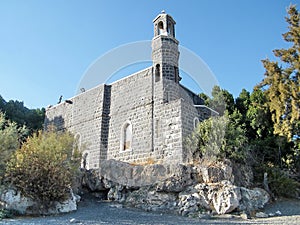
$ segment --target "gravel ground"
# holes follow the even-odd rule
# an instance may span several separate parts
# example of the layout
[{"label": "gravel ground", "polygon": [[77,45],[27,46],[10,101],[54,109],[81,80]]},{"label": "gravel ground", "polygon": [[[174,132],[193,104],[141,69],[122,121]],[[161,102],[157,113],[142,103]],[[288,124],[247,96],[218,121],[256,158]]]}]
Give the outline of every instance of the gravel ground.
[{"label": "gravel ground", "polygon": [[0,221],[0,224],[28,225],[32,224],[43,225],[75,224],[90,225],[100,225],[104,224],[115,225],[141,225],[159,225],[196,224],[295,224],[300,225],[300,200],[281,200],[266,207],[265,212],[268,213],[274,213],[279,210],[282,214],[282,216],[262,219],[250,219],[246,220],[228,215],[219,216],[207,219],[191,218],[184,217],[168,214],[154,213],[146,212],[135,209],[122,208],[122,206],[118,204],[98,201],[94,199],[88,199],[80,203],[77,211],[70,213],[61,215],[44,217],[21,217],[13,219],[7,219]]}]

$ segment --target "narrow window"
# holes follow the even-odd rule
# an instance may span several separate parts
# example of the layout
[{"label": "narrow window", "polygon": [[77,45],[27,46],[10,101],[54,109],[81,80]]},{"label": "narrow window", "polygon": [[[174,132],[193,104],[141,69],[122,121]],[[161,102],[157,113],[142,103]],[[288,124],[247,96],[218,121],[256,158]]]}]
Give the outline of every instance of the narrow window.
[{"label": "narrow window", "polygon": [[179,83],[179,78],[178,67],[174,66],[174,70],[175,82],[178,83]]},{"label": "narrow window", "polygon": [[155,82],[156,82],[160,81],[160,66],[158,63],[155,68]]},{"label": "narrow window", "polygon": [[129,121],[125,123],[122,128],[121,135],[121,144],[120,142],[121,151],[130,150],[131,150],[132,146],[132,126],[130,122]]},{"label": "narrow window", "polygon": [[157,139],[160,135],[160,123],[159,119],[156,119],[156,124],[155,122],[156,127],[155,125],[156,129],[156,134],[155,135]]},{"label": "narrow window", "polygon": [[171,37],[175,37],[174,30],[174,24],[170,22],[169,21],[167,29],[168,35],[173,36]]},{"label": "narrow window", "polygon": [[199,120],[196,116],[194,119],[194,129],[198,126],[199,122]]},{"label": "narrow window", "polygon": [[171,33],[170,29],[171,27],[171,23],[168,23],[167,30],[168,35],[172,34]]},{"label": "narrow window", "polygon": [[172,25],[172,29],[171,27],[172,31],[172,35],[175,39],[175,28],[173,23]]},{"label": "narrow window", "polygon": [[81,167],[81,168],[85,169],[89,169],[88,164],[88,152],[86,151],[82,154]]},{"label": "narrow window", "polygon": [[163,102],[165,103],[169,103],[171,99],[171,92],[167,90],[164,89],[164,97]]}]

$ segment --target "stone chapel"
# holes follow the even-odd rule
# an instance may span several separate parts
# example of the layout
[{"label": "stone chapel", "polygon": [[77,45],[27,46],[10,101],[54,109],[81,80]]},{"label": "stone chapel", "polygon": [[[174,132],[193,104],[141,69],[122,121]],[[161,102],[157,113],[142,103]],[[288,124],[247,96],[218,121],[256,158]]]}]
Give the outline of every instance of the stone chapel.
[{"label": "stone chapel", "polygon": [[133,163],[153,162],[158,163],[172,163],[176,162],[183,163],[188,161],[188,150],[184,145],[184,140],[193,130],[198,122],[210,117],[214,112],[204,106],[204,102],[199,96],[180,84],[180,80],[178,60],[179,60],[178,41],[175,36],[175,22],[171,16],[163,12],[153,20],[154,26],[154,36],[152,40],[152,66],[109,84],[102,84],[77,95],[68,100],[47,108],[46,112],[45,127],[52,123],[60,130],[69,130],[74,134],[80,145],[84,146],[84,165],[87,169],[98,168],[102,161],[112,159]]}]

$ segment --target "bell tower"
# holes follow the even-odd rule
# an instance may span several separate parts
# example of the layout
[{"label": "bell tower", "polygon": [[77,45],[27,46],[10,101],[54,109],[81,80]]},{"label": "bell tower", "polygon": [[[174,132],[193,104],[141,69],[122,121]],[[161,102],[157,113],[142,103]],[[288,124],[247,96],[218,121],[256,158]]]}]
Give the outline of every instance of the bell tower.
[{"label": "bell tower", "polygon": [[180,80],[178,66],[179,55],[178,46],[179,42],[175,37],[175,25],[176,23],[171,16],[162,11],[153,21],[154,25],[154,36],[152,40],[152,56],[153,66],[155,70],[155,81],[157,82],[165,78],[174,82],[179,83]]}]

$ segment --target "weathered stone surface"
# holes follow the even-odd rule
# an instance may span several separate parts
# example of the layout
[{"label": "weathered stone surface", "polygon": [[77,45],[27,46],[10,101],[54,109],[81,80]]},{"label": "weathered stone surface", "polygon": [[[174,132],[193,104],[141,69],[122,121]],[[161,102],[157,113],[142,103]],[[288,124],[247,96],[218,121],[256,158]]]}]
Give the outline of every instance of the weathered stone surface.
[{"label": "weathered stone surface", "polygon": [[76,195],[71,191],[70,196],[68,199],[62,202],[56,202],[54,203],[54,207],[49,209],[48,214],[66,213],[74,211],[78,210],[77,209],[77,202],[81,201],[80,200],[80,196]]},{"label": "weathered stone surface", "polygon": [[236,209],[239,206],[239,202],[241,198],[240,189],[229,182],[222,182],[220,186],[217,189],[212,197],[213,203],[214,208],[218,214],[222,214],[229,213]]},{"label": "weathered stone surface", "polygon": [[126,198],[126,190],[124,186],[120,185],[114,185],[116,186],[112,186],[109,190],[108,194],[107,195],[107,199],[110,200],[121,202],[124,202]]},{"label": "weathered stone surface", "polygon": [[192,213],[199,211],[204,209],[213,211],[219,214],[223,214],[231,212],[239,206],[239,202],[241,198],[239,188],[233,185],[229,182],[223,182],[219,183],[203,184],[198,184],[193,187],[191,187],[185,191],[179,194],[179,213],[183,215],[187,214],[187,212]]},{"label": "weathered stone surface", "polygon": [[267,214],[263,212],[259,212],[254,215],[258,218],[268,218],[269,217],[268,214]]},{"label": "weathered stone surface", "polygon": [[[178,204],[178,210],[179,214],[184,215],[184,216],[197,214],[200,211],[207,210],[211,210],[210,203],[209,199],[208,199],[206,194],[198,190],[198,188],[194,187],[189,187],[188,189],[183,192],[179,193],[178,198],[179,199]],[[202,189],[202,187],[201,188],[201,189],[206,191],[206,189]],[[204,185],[199,185],[199,186],[203,186],[204,188]]]},{"label": "weathered stone surface", "polygon": [[152,187],[143,187],[138,190],[134,191],[130,194],[126,200],[126,204],[134,207],[143,209],[147,211],[170,211],[175,209],[177,204],[176,197],[177,195],[174,193],[160,192],[156,192],[154,188]]},{"label": "weathered stone surface", "polygon": [[62,202],[52,202],[46,207],[39,202],[27,197],[22,196],[20,192],[13,189],[8,189],[3,191],[0,197],[0,200],[5,203],[5,208],[8,209],[16,211],[20,214],[23,215],[46,215],[69,212],[77,210],[77,203],[80,199],[80,197],[76,195],[75,196],[71,190],[70,194],[70,198]]},{"label": "weathered stone surface", "polygon": [[193,184],[198,183],[198,171],[193,168],[192,166],[188,166],[179,164],[174,164],[167,167],[166,167],[168,171],[167,175],[168,177],[161,181],[159,181],[155,183],[156,187],[156,191],[161,192],[180,192],[184,190],[187,187]]},{"label": "weathered stone surface", "polygon": [[103,179],[100,174],[98,170],[85,170],[84,173],[83,177],[81,181],[81,185],[89,188],[90,191],[102,191],[107,189],[104,186]]},{"label": "weathered stone surface", "polygon": [[93,179],[90,181],[84,181],[85,185],[91,190],[105,191],[107,194],[107,199],[124,203],[134,207],[152,211],[161,210],[177,212],[182,215],[193,216],[199,216],[204,212],[213,212],[219,214],[224,214],[229,213],[235,210],[249,213],[261,208],[269,201],[269,196],[264,190],[256,188],[252,190],[232,184],[234,177],[230,161],[220,162],[213,166],[191,165],[171,164],[165,165],[159,164],[142,166],[140,165],[134,165],[114,160],[108,160],[101,165],[99,170],[89,172],[83,179]]},{"label": "weathered stone surface", "polygon": [[28,198],[21,196],[20,192],[17,191],[13,189],[9,189],[3,191],[0,197],[1,201],[3,201],[5,204],[5,208],[8,209],[12,209],[17,211],[21,214],[27,214],[28,212],[28,208],[31,208],[37,204],[32,200]]},{"label": "weathered stone surface", "polygon": [[85,176],[83,178],[83,186],[87,187],[92,191],[102,191],[113,187],[117,185],[121,185],[129,189],[133,189],[150,185],[157,184],[157,191],[178,192],[182,191],[186,187],[198,181],[194,178],[197,172],[192,166],[188,166],[179,164],[171,164],[167,165],[157,164],[143,166],[137,165],[131,165],[131,164],[114,160],[107,160],[102,163],[99,170],[95,170],[87,171]]},{"label": "weathered stone surface", "polygon": [[197,212],[203,210],[210,210],[215,212],[221,214],[229,213],[235,210],[250,212],[258,209],[262,209],[269,200],[270,199],[268,193],[262,189],[258,188],[252,190],[237,186],[233,185],[228,181],[223,181],[219,183],[203,183],[192,186],[188,188],[184,191],[179,194],[179,200],[178,204],[179,208],[179,213],[184,215]]},{"label": "weathered stone surface", "polygon": [[239,210],[243,211],[247,211],[249,212],[260,209],[264,208],[265,205],[270,201],[270,197],[268,193],[264,190],[260,188],[255,188],[251,190],[243,187],[240,188],[242,198],[239,206]]},{"label": "weathered stone surface", "polygon": [[218,162],[217,164],[208,166],[200,166],[200,169],[203,177],[203,181],[207,183],[215,183],[220,182],[223,180],[227,180],[233,183],[234,182],[234,178],[232,168],[230,161],[227,161],[223,162]]},{"label": "weathered stone surface", "polygon": [[232,170],[234,178],[234,179],[233,183],[238,186],[249,188],[250,187],[253,185],[253,173],[252,169],[249,165],[237,163],[233,163],[232,166]]}]

